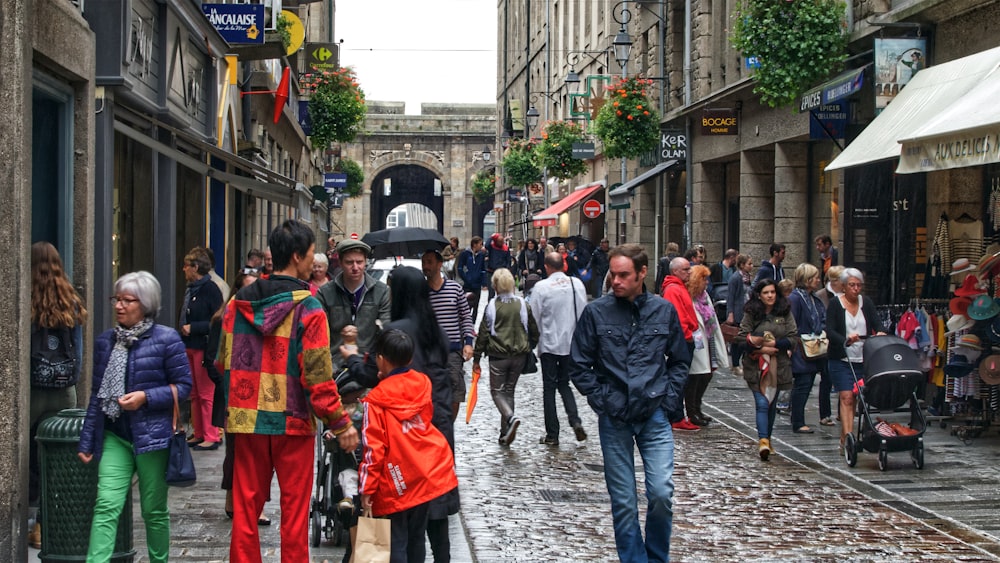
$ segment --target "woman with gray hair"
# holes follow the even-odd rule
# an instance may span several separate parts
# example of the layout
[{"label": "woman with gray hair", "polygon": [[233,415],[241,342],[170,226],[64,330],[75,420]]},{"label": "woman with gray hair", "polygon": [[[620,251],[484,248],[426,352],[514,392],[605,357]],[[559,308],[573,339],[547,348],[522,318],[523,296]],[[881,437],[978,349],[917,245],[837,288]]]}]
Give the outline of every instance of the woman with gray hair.
[{"label": "woman with gray hair", "polygon": [[329,263],[327,256],[321,253],[315,253],[312,268],[312,272],[309,281],[310,288],[314,294],[330,280],[328,275]]},{"label": "woman with gray hair", "polygon": [[826,330],[829,341],[828,350],[828,370],[834,389],[838,392],[840,405],[839,409],[841,426],[840,449],[842,455],[846,436],[853,431],[853,419],[855,411],[854,374],[863,374],[863,340],[869,336],[885,334],[874,304],[868,297],[861,295],[864,279],[863,274],[856,268],[846,268],[841,275],[843,294],[831,298],[828,306],[826,318]]},{"label": "woman with gray hair", "polygon": [[87,556],[87,561],[108,561],[114,551],[118,521],[131,486],[133,475],[137,475],[142,517],[145,523],[150,562],[167,562],[169,557],[170,525],[165,476],[173,424],[175,393],[178,400],[187,398],[191,389],[191,373],[184,345],[176,330],[153,322],[160,308],[161,294],[160,284],[151,273],[140,271],[122,276],[116,283],[111,301],[116,317],[116,325],[99,336],[95,343],[92,392],[78,447],[78,456],[83,463],[99,462],[97,490]]}]

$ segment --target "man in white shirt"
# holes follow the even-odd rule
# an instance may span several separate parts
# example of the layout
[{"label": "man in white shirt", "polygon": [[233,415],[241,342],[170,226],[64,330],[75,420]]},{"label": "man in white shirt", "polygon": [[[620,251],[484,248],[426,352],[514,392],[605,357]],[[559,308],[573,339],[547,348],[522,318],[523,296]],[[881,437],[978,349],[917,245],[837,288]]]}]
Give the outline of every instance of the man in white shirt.
[{"label": "man in white shirt", "polygon": [[545,255],[544,262],[547,278],[538,282],[532,291],[531,310],[539,329],[540,337],[538,346],[543,380],[543,403],[546,434],[540,439],[540,443],[548,445],[559,445],[559,426],[555,396],[557,389],[561,396],[568,419],[578,441],[585,440],[587,436],[579,416],[574,393],[570,385],[569,373],[571,344],[577,320],[587,305],[586,289],[579,279],[567,276],[563,272],[563,259],[561,255],[553,252]]}]

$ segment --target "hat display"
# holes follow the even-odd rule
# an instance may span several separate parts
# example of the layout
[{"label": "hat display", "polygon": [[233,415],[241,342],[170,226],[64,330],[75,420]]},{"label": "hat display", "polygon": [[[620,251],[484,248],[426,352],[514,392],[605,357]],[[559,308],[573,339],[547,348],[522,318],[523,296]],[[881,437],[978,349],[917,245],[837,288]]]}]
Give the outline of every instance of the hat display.
[{"label": "hat display", "polygon": [[951,269],[951,275],[955,275],[965,273],[974,270],[976,267],[966,258],[959,258],[953,262]]},{"label": "hat display", "polygon": [[1000,304],[988,295],[978,295],[967,308],[967,316],[976,320],[986,320],[995,317],[1000,311]]},{"label": "hat display", "polygon": [[345,239],[338,243],[336,247],[336,252],[341,256],[346,252],[354,250],[361,250],[365,253],[366,257],[371,255],[371,247],[367,244],[359,240],[351,239]]},{"label": "hat display", "polygon": [[968,376],[975,367],[968,359],[966,356],[959,354],[953,354],[952,357],[944,367],[945,374],[954,378],[962,378]]},{"label": "hat display", "polygon": [[1000,274],[1000,252],[992,254],[985,254],[980,260],[978,266],[978,273],[980,277]]},{"label": "hat display", "polygon": [[982,351],[983,350],[981,339],[975,334],[970,334],[964,335],[957,340],[956,346],[967,348],[978,351]]},{"label": "hat display", "polygon": [[955,297],[949,301],[949,309],[953,315],[967,315],[968,310],[972,302],[972,299],[965,297]]},{"label": "hat display", "polygon": [[988,385],[1000,385],[1000,355],[995,354],[985,357],[981,362],[979,368],[979,374],[981,379]]},{"label": "hat display", "polygon": [[961,286],[955,289],[954,294],[961,297],[970,297],[984,293],[984,291],[978,287],[979,281],[976,276],[970,274],[965,277]]},{"label": "hat display", "polygon": [[946,324],[948,331],[946,332],[946,336],[971,328],[975,323],[975,321],[963,315],[957,314],[948,319]]}]

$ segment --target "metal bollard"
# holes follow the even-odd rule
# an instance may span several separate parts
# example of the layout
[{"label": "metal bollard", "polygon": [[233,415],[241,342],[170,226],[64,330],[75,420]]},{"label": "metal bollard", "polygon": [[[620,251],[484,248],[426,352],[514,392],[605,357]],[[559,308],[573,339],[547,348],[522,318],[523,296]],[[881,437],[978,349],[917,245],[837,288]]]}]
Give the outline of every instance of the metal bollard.
[{"label": "metal bollard", "polygon": [[[84,409],[66,409],[41,423],[37,433],[41,471],[41,506],[42,544],[39,556],[42,562],[86,561],[98,478],[98,463],[83,464],[77,456],[77,449],[86,413]],[[132,494],[129,490],[119,521],[112,562],[130,563],[134,560]]]}]

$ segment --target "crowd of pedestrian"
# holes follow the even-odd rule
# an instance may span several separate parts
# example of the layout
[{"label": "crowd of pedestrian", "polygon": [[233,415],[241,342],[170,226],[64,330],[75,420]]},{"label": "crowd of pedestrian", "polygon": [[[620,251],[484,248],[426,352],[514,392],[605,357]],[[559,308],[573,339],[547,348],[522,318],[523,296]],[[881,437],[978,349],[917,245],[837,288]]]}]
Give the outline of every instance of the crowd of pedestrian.
[{"label": "crowd of pedestrian", "polygon": [[[498,234],[423,252],[420,269],[396,266],[383,283],[366,272],[373,250],[361,240],[329,241],[327,253],[316,253],[312,230],[292,219],[271,231],[267,250],[251,250],[231,287],[215,275],[212,251],[198,246],[186,253],[181,266],[187,285],[175,330],[157,322],[161,286],[149,272],[127,273],[116,282],[112,300],[117,324],[95,340],[93,385],[79,447],[80,461],[99,464],[99,478],[88,558],[104,561],[113,548],[118,516],[135,475],[151,561],[167,561],[170,524],[164,475],[175,407],[191,398],[189,446],[195,451],[226,448],[221,487],[227,490],[225,512],[232,520],[231,561],[261,561],[258,527],[271,523],[264,513],[274,475],[280,488],[282,561],[308,560],[308,516],[318,433],[356,465],[355,485],[341,487],[354,524],[362,510],[392,522],[391,561],[423,561],[425,535],[436,563],[450,560],[448,519],[460,506],[454,462],[454,422],[468,391],[466,366],[477,372],[488,358],[488,389],[499,416],[498,445],[511,448],[525,413],[515,409],[519,376],[542,371],[544,433],[537,441],[545,447],[561,443],[557,397],[576,441],[588,440],[575,397],[579,391],[596,415],[619,557],[622,561],[669,560],[673,483],[673,431],[698,431],[714,422],[703,410],[703,397],[719,369],[744,378],[755,400],[759,458],[765,461],[775,452],[771,439],[783,391],[790,391],[790,422],[794,433],[812,433],[804,413],[817,373],[821,376],[818,423],[832,426],[838,414],[842,438],[853,429],[854,372],[860,372],[864,337],[882,332],[872,301],[862,294],[863,273],[837,265],[838,255],[828,236],[816,237],[821,263],[803,263],[784,281],[785,245],[775,243],[755,275],[753,257],[728,248],[718,262],[708,263],[705,247],[668,244],[652,286],[647,286],[651,258],[636,244],[612,247],[605,238],[595,248],[572,237],[552,245],[545,237],[515,246]],[[79,370],[86,308],[62,273],[58,252],[45,242],[33,246],[32,330],[65,330]],[[58,409],[75,403],[70,384],[55,390],[33,384],[31,428]],[[645,539],[639,525],[634,450],[644,459],[647,518]],[[805,355],[801,341],[828,337],[829,359]],[[370,391],[346,405],[337,382]],[[830,388],[838,393],[838,413],[831,412]]]}]

